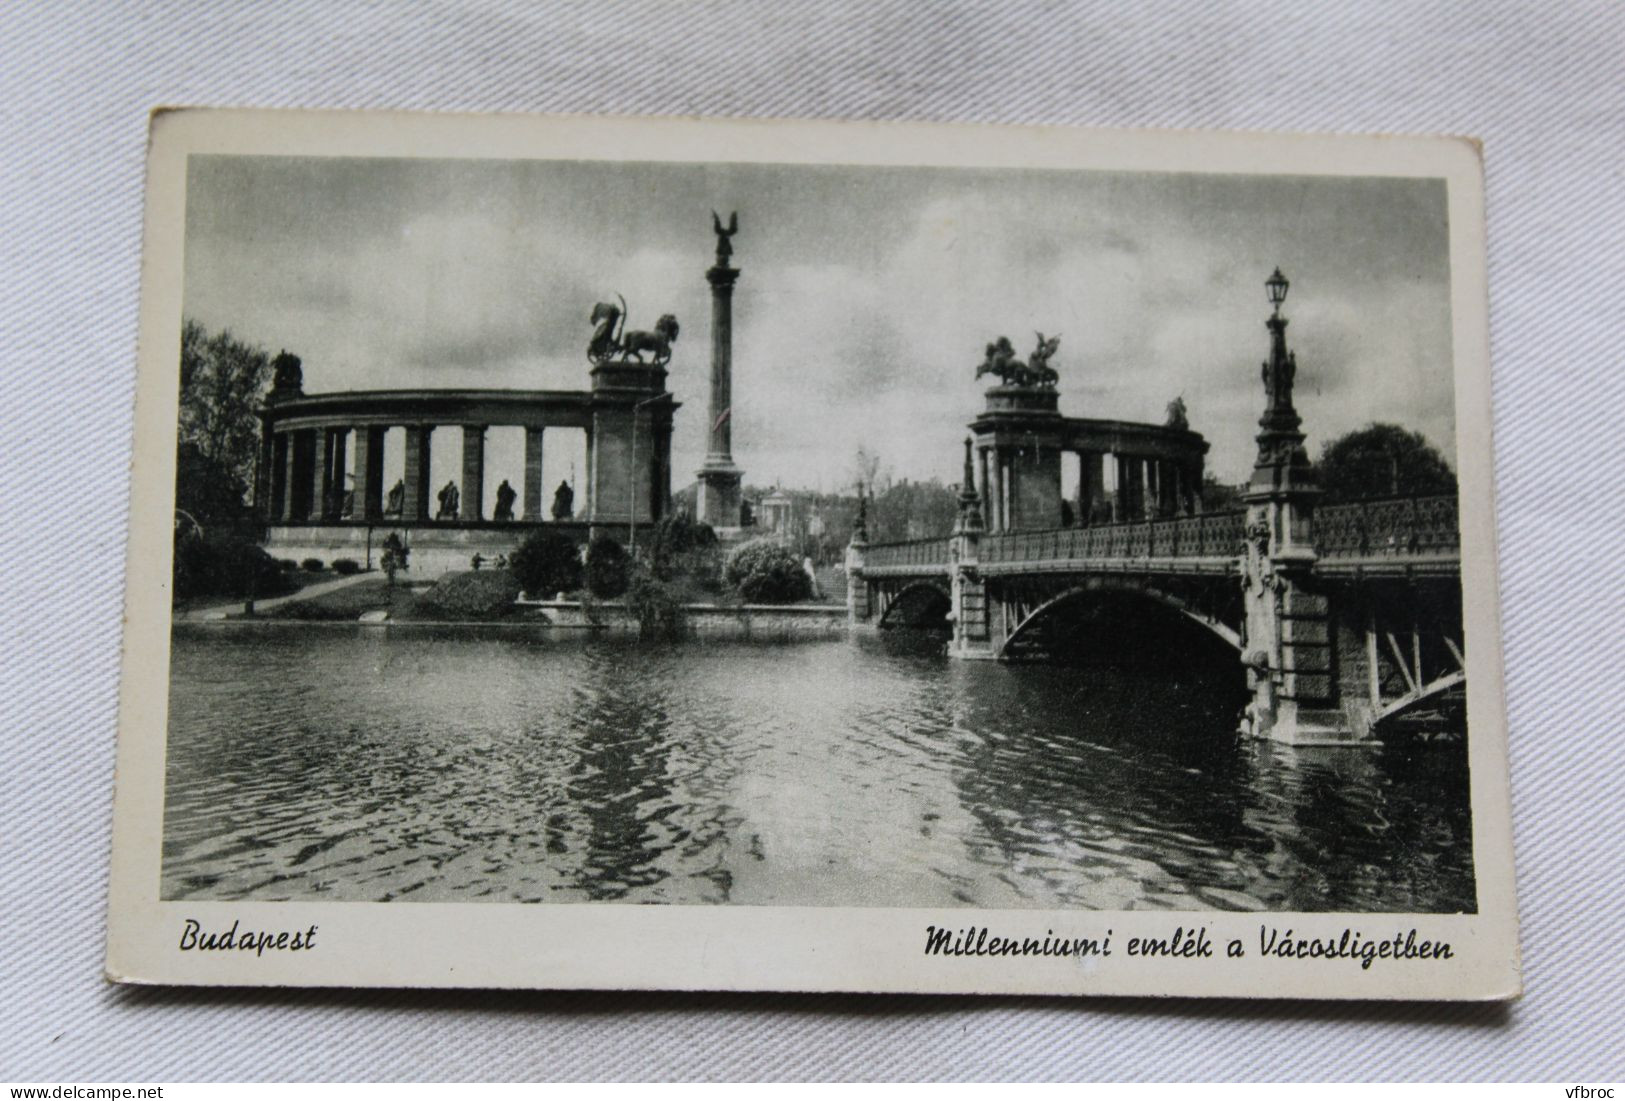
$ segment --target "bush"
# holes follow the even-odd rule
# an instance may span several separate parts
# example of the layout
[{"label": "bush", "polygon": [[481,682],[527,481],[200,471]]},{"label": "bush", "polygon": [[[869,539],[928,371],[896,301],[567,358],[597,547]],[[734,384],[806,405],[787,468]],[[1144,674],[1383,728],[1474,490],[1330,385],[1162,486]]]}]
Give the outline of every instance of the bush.
[{"label": "bush", "polygon": [[304,571],[315,573],[323,572],[324,564],[322,560],[315,558],[307,558],[301,561],[300,566]]},{"label": "bush", "polygon": [[661,521],[655,529],[652,542],[651,560],[655,576],[662,581],[668,581],[685,576],[696,580],[709,587],[714,587],[720,574],[720,561],[717,535],[709,525],[695,521],[687,513],[679,513]]},{"label": "bush", "polygon": [[585,567],[585,586],[592,595],[602,598],[615,598],[626,592],[629,582],[630,559],[625,549],[615,540],[606,536],[599,536],[588,545]]},{"label": "bush", "polygon": [[558,593],[572,591],[580,587],[582,571],[579,553],[575,544],[564,535],[544,529],[531,533],[509,557],[508,571],[525,593],[535,598],[548,598]]},{"label": "bush", "polygon": [[726,581],[735,586],[746,601],[756,603],[792,603],[811,596],[811,582],[802,565],[801,559],[782,543],[772,538],[761,538],[742,544],[729,556],[725,570]]},{"label": "bush", "polygon": [[176,542],[173,570],[174,594],[183,598],[207,595],[243,597],[263,597],[277,595],[288,590],[290,586],[274,560],[256,544],[230,535],[208,536],[187,535]]},{"label": "bush", "polygon": [[422,601],[458,616],[473,617],[491,617],[511,611],[520,594],[520,583],[512,574],[498,570],[448,574],[420,597]]},{"label": "bush", "polygon": [[360,572],[361,566],[356,560],[347,558],[334,559],[331,565],[333,572],[343,576],[350,576]]},{"label": "bush", "polygon": [[276,560],[276,564],[282,571],[293,571],[299,569],[299,564],[297,560],[284,558]]},{"label": "bush", "polygon": [[636,568],[626,591],[626,603],[638,619],[641,637],[645,639],[674,639],[680,636],[682,623],[682,606],[678,591],[642,568]]}]

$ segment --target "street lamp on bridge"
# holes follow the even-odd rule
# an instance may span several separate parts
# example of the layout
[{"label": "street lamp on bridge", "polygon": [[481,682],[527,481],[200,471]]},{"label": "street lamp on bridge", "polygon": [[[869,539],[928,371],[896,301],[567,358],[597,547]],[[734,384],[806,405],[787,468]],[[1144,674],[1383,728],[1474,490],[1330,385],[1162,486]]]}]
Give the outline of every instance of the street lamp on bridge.
[{"label": "street lamp on bridge", "polygon": [[1277,266],[1270,278],[1265,281],[1269,300],[1275,308],[1275,316],[1279,316],[1280,308],[1286,299],[1290,283]]}]

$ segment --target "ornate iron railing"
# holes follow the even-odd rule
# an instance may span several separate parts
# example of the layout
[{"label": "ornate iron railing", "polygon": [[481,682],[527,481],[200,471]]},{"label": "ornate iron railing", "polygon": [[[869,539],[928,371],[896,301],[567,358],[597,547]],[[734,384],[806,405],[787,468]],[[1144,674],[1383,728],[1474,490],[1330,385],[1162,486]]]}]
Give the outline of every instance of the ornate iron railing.
[{"label": "ornate iron railing", "polygon": [[938,537],[901,542],[872,545],[865,552],[865,569],[906,566],[946,566],[949,562],[949,538]]},{"label": "ornate iron railing", "polygon": [[1085,527],[1002,533],[984,537],[978,550],[980,561],[990,564],[1118,558],[1228,557],[1241,554],[1245,513],[1236,511],[1164,520],[1142,521]]},{"label": "ornate iron railing", "polygon": [[[980,539],[979,560],[988,565],[1137,558],[1215,558],[1239,556],[1243,550],[1245,512],[1238,510],[1172,519],[989,534]],[[1313,534],[1319,557],[1330,559],[1459,554],[1458,500],[1453,496],[1434,497],[1373,500],[1321,507],[1313,513]],[[945,567],[950,561],[947,537],[869,546],[864,567]]]},{"label": "ornate iron railing", "polygon": [[1313,514],[1313,530],[1317,552],[1321,558],[1340,558],[1459,554],[1460,544],[1458,502],[1454,495],[1437,497],[1370,500],[1317,508]]}]

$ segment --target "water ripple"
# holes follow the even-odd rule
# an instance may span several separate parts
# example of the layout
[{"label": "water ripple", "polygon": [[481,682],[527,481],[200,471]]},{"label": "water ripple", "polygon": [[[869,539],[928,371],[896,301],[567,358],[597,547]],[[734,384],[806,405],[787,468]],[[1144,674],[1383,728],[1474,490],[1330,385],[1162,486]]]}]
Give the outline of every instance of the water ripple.
[{"label": "water ripple", "polygon": [[1363,754],[1295,752],[1236,741],[1232,700],[1199,682],[1107,671],[960,663],[893,637],[766,647],[724,644],[655,649],[619,642],[458,631],[309,630],[294,627],[237,632],[177,631],[173,654],[162,892],[166,898],[708,903],[1021,907],[1451,911],[1474,906],[1464,751],[1445,743]]}]

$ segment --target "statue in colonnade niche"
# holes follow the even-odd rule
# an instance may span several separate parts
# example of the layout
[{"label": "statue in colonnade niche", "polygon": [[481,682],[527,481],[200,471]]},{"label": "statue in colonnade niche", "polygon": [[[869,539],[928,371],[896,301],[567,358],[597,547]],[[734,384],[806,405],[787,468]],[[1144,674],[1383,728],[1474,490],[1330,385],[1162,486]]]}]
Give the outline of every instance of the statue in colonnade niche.
[{"label": "statue in colonnade niche", "polygon": [[449,481],[438,493],[439,508],[435,518],[439,520],[454,520],[458,518],[460,495],[457,487],[454,481]]},{"label": "statue in colonnade niche", "polygon": [[387,517],[398,517],[402,515],[403,509],[405,488],[403,479],[399,481],[388,491],[383,515]]},{"label": "statue in colonnade niche", "polygon": [[556,491],[551,511],[552,518],[557,521],[570,519],[573,514],[573,502],[574,494],[573,490],[567,482],[561,481]]},{"label": "statue in colonnade niche", "polygon": [[517,495],[505,478],[497,489],[495,499],[495,510],[493,514],[493,520],[499,522],[510,522],[514,520],[513,506]]}]

